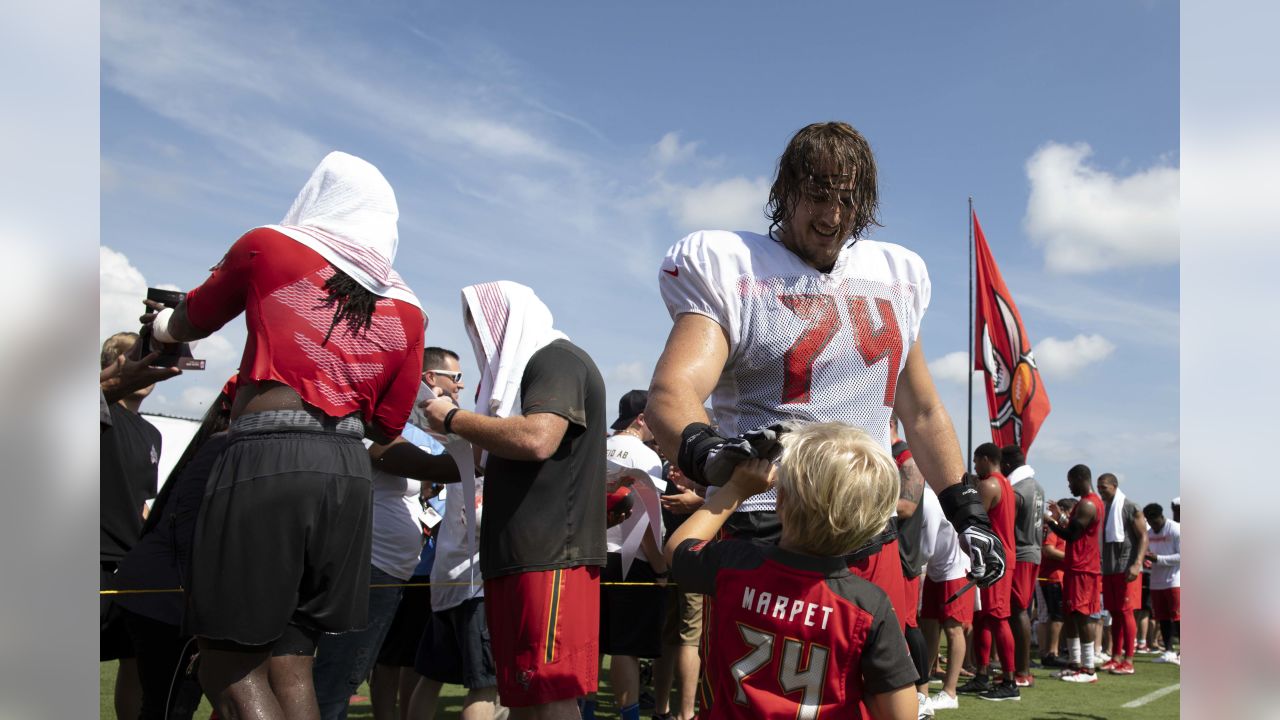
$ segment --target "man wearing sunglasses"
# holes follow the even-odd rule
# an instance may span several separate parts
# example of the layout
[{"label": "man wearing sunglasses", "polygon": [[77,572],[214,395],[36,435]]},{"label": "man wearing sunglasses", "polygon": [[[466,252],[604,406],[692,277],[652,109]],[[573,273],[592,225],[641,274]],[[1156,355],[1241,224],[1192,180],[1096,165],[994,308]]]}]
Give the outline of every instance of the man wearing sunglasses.
[{"label": "man wearing sunglasses", "polygon": [[463,380],[463,373],[460,368],[459,356],[452,351],[437,347],[429,347],[424,350],[424,359],[422,381],[432,388],[438,388],[442,391],[442,395],[451,398],[456,405],[459,401],[459,394],[465,387]]}]

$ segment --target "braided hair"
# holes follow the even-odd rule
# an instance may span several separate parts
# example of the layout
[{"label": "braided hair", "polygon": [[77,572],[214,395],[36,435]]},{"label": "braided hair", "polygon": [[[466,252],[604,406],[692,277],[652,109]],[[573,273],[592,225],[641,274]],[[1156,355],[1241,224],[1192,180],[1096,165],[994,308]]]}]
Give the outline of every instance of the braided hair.
[{"label": "braided hair", "polygon": [[325,283],[323,288],[328,294],[318,307],[334,307],[333,321],[321,345],[326,344],[339,323],[345,321],[352,335],[356,335],[363,331],[367,332],[372,323],[372,317],[379,297],[359,284],[343,271],[335,267],[335,272]]}]

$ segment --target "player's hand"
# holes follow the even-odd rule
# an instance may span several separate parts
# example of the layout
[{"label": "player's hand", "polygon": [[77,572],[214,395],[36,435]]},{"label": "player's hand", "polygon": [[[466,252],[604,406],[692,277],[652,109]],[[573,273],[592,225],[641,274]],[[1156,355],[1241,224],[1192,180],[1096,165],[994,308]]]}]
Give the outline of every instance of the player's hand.
[{"label": "player's hand", "polygon": [[780,425],[767,426],[750,431],[734,438],[725,438],[704,424],[688,426],[683,434],[680,452],[679,465],[693,481],[705,486],[724,486],[732,476],[734,468],[743,461],[756,458],[774,459],[782,451],[777,439],[786,429]]},{"label": "player's hand", "polygon": [[1137,579],[1141,573],[1140,563],[1138,564],[1132,565],[1127,569],[1126,578],[1127,582],[1131,582]]},{"label": "player's hand", "polygon": [[100,372],[100,388],[110,403],[128,396],[137,390],[182,374],[178,367],[157,367],[150,365],[159,357],[159,353],[151,352],[135,360],[124,354],[118,356],[114,362]]},{"label": "player's hand", "polygon": [[771,461],[757,458],[744,461],[736,466],[729,482],[725,485],[726,490],[735,490],[744,499],[765,492],[774,487],[776,480],[776,468]]},{"label": "player's hand", "polygon": [[427,419],[431,430],[443,434],[444,430],[444,420],[450,411],[457,407],[447,395],[426,400],[418,404],[418,408],[422,410]]},{"label": "player's hand", "polygon": [[681,493],[661,496],[660,501],[663,509],[678,515],[690,515],[704,504],[704,498],[692,490],[684,489]]}]

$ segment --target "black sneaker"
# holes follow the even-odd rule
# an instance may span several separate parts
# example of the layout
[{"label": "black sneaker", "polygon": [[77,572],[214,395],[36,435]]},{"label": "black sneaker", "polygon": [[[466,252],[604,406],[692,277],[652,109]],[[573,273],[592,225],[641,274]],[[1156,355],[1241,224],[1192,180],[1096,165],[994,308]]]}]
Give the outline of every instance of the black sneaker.
[{"label": "black sneaker", "polygon": [[957,693],[962,694],[979,694],[984,693],[992,689],[988,676],[979,674],[972,679],[957,688]]},{"label": "black sneaker", "polygon": [[1069,664],[1066,660],[1054,654],[1050,654],[1042,657],[1040,662],[1043,668],[1064,668]]},{"label": "black sneaker", "polygon": [[1009,682],[1003,682],[992,687],[986,692],[979,694],[980,699],[994,701],[1020,701],[1020,692],[1015,683]]}]

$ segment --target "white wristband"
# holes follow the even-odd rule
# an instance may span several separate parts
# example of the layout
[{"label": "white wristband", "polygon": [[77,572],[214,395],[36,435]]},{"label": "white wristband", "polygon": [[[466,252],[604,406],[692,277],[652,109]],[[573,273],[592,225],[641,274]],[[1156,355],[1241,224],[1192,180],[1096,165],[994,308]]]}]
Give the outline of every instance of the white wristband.
[{"label": "white wristband", "polygon": [[157,316],[151,324],[153,337],[160,342],[168,344],[180,342],[171,335],[168,329],[169,322],[174,312],[173,308],[166,308],[159,312]]}]

